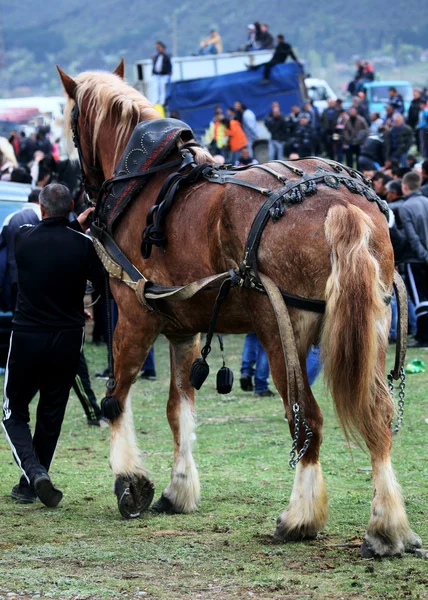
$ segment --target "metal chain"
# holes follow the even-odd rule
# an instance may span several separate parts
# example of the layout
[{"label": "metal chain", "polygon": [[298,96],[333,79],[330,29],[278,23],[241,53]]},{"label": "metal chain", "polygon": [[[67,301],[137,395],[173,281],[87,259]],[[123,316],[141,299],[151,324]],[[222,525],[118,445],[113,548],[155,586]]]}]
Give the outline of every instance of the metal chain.
[{"label": "metal chain", "polygon": [[293,414],[294,430],[293,440],[290,455],[289,465],[293,470],[306,453],[313,437],[313,433],[304,416],[303,417],[303,426],[305,433],[305,441],[300,451],[296,455],[298,441],[300,430],[300,419],[302,410],[297,402],[292,407]]},{"label": "metal chain", "polygon": [[[399,396],[397,414],[397,422],[394,426],[392,422],[391,423],[392,433],[395,434],[401,429],[403,421],[404,410],[405,390],[406,383],[405,382],[405,372],[403,367],[401,367],[399,375],[400,379],[399,388]],[[393,374],[392,370],[387,377],[389,390],[391,398],[394,402],[394,395]]]}]

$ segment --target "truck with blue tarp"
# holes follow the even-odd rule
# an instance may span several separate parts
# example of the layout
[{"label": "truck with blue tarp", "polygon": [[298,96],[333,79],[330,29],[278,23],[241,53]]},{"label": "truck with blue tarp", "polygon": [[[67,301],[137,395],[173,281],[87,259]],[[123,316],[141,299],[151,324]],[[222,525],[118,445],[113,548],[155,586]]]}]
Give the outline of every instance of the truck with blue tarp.
[{"label": "truck with blue tarp", "polygon": [[261,70],[243,71],[190,80],[174,81],[169,84],[168,95],[168,111],[177,111],[181,119],[190,125],[197,135],[201,136],[212,119],[215,107],[220,105],[224,111],[236,101],[246,104],[255,114],[258,121],[263,121],[270,110],[272,101],[280,102],[281,111],[285,114],[289,113],[293,104],[301,106],[305,95],[305,90],[301,67],[296,62],[276,65],[271,73],[271,80],[266,84],[261,83]]}]

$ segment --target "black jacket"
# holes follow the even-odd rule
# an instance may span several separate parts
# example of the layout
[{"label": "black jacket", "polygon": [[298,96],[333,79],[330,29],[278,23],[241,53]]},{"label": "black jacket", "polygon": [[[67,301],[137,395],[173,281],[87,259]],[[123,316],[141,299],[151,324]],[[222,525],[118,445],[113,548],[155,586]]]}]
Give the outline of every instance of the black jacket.
[{"label": "black jacket", "polygon": [[405,197],[403,205],[399,209],[399,215],[406,238],[406,250],[402,260],[406,262],[428,263],[428,198],[422,195],[420,191],[418,190]]},{"label": "black jacket", "polygon": [[288,57],[290,57],[297,62],[297,57],[296,57],[290,44],[284,42],[280,42],[276,47],[274,54],[271,61],[277,63],[281,63],[286,61]]},{"label": "black jacket", "polygon": [[311,124],[303,125],[299,124],[296,129],[294,138],[293,143],[293,148],[296,150],[300,157],[308,156],[312,155],[313,151],[313,130]]},{"label": "black jacket", "polygon": [[155,70],[156,68],[156,62],[160,54],[161,53],[157,53],[153,58],[153,65],[152,74],[159,75],[170,75],[172,72],[172,64],[169,55],[165,54],[163,54],[163,58],[162,65],[161,69],[159,71]]},{"label": "black jacket", "polygon": [[366,157],[382,166],[385,161],[385,146],[384,141],[382,137],[376,134],[371,134],[366,138],[361,147],[360,155]]},{"label": "black jacket", "polygon": [[282,115],[275,117],[271,114],[265,119],[265,124],[270,133],[273,140],[280,141],[282,142],[287,140],[289,128],[284,116]]},{"label": "black jacket", "polygon": [[407,124],[413,129],[415,129],[419,119],[420,106],[421,100],[419,99],[413,99],[410,104],[408,112]]},{"label": "black jacket", "polygon": [[15,239],[15,255],[18,272],[18,298],[13,323],[13,330],[57,330],[83,327],[85,322],[83,304],[87,278],[93,280],[97,273],[97,257],[91,239],[80,231],[77,231],[78,223],[72,224],[65,218],[54,217],[42,220],[37,226],[25,225],[17,231]]}]

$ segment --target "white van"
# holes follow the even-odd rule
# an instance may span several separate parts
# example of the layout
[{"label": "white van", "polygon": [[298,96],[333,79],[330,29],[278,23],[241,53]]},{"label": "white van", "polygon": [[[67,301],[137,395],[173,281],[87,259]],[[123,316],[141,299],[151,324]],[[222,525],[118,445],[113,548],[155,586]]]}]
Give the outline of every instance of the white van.
[{"label": "white van", "polygon": [[307,89],[308,95],[311,100],[313,100],[314,104],[318,109],[321,113],[327,106],[330,99],[336,100],[337,96],[329,85],[325,80],[321,79],[313,78],[309,77],[305,79],[305,85]]}]

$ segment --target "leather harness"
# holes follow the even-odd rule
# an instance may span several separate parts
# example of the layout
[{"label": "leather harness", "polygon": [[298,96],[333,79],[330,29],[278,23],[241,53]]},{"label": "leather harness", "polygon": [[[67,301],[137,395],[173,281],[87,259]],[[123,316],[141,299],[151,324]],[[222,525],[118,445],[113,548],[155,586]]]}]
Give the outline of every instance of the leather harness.
[{"label": "leather harness", "polygon": [[[207,164],[197,165],[188,146],[195,145],[193,134],[185,123],[172,119],[161,119],[137,125],[111,179],[104,182],[99,192],[94,221],[91,227],[95,248],[108,274],[134,289],[140,302],[149,310],[156,310],[156,302],[160,300],[186,300],[203,290],[219,290],[206,338],[211,340],[220,306],[232,286],[246,287],[268,295],[276,318],[285,360],[289,400],[293,413],[294,430],[290,464],[293,468],[306,452],[313,434],[304,416],[305,387],[292,326],[287,306],[319,313],[325,312],[325,301],[303,298],[279,289],[269,277],[258,272],[257,259],[258,249],[263,232],[270,219],[275,223],[294,205],[303,202],[304,198],[317,193],[319,184],[338,189],[344,185],[352,192],[365,197],[368,201],[376,203],[383,214],[388,215],[388,205],[376,195],[367,179],[358,172],[330,160],[317,158],[324,165],[318,165],[314,173],[307,174],[297,166],[298,162],[276,161],[299,178],[290,180],[267,165],[250,165],[238,168]],[[166,217],[180,189],[204,181],[220,185],[235,184],[258,192],[266,197],[253,220],[247,239],[243,258],[237,269],[207,277],[183,286],[160,286],[149,281],[129,260],[113,239],[113,225],[152,174],[176,166],[177,170],[166,178],[151,209],[148,213],[142,239],[142,258],[149,258],[153,245],[162,246],[167,243],[164,232]],[[261,169],[282,183],[280,190],[272,191],[237,176],[245,169]],[[391,374],[396,380],[403,371],[406,341],[405,309],[402,309],[397,345],[395,366]],[[78,129],[78,109],[77,103],[72,113],[72,129],[83,173],[83,165],[93,171],[100,170],[86,163],[81,148]],[[116,418],[121,411],[121,407],[115,396],[108,396],[102,403],[110,410],[111,418]],[[400,308],[405,304],[405,294],[401,279],[395,273],[394,286]],[[156,146],[154,137],[159,130],[164,138],[150,155],[145,144]],[[181,159],[170,162],[163,161],[173,149],[181,152]],[[109,360],[110,378],[108,388],[111,392],[115,385],[112,356]],[[305,433],[305,440],[300,451],[296,452],[301,426]],[[208,340],[202,352],[202,363],[210,349]],[[94,189],[82,179],[86,189]],[[191,139],[185,144],[181,143],[186,136]],[[140,147],[134,147],[136,137],[140,143]],[[130,168],[131,156],[135,168]],[[391,295],[384,302],[390,303]]]}]

